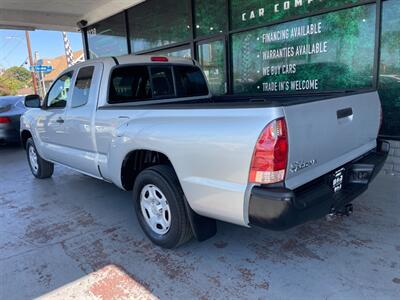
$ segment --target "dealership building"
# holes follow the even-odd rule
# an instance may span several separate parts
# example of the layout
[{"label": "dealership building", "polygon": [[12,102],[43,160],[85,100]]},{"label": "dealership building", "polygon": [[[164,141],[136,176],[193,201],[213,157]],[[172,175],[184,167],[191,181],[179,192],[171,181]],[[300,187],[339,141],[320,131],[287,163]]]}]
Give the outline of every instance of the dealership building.
[{"label": "dealership building", "polygon": [[[24,24],[28,26],[56,29],[65,25],[78,27],[82,30],[86,59],[92,59],[98,57],[131,54],[141,55],[146,54],[177,56],[196,59],[202,66],[214,94],[286,94],[343,93],[351,91],[365,91],[378,89],[381,97],[384,117],[380,135],[392,141],[391,157],[387,168],[388,172],[400,172],[400,0],[149,0],[143,1],[131,0],[107,1],[99,0],[96,7],[91,7],[85,2],[59,7],[54,4],[41,1],[45,10],[54,5],[55,15],[50,14],[40,17],[44,25]],[[14,14],[14,19],[19,20],[18,25],[28,22],[32,15]],[[6,18],[11,26],[13,14],[4,12],[0,17],[0,25]],[[26,1],[26,6],[33,5]]]}]

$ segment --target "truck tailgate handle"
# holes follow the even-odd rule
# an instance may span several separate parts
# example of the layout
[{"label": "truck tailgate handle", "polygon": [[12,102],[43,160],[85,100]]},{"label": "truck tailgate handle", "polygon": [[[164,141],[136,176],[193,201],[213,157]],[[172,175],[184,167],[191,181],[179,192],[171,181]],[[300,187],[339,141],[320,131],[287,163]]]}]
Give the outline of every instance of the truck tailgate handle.
[{"label": "truck tailgate handle", "polygon": [[353,111],[351,107],[343,109],[337,111],[336,113],[337,115],[337,119],[341,119],[352,116],[353,115]]},{"label": "truck tailgate handle", "polygon": [[64,121],[61,117],[57,119],[56,122],[60,124],[63,124],[64,122]]}]

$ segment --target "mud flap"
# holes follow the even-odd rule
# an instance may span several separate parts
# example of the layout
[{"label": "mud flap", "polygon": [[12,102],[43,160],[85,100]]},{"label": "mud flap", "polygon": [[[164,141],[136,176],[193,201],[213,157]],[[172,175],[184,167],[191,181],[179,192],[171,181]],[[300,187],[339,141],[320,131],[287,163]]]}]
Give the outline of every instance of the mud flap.
[{"label": "mud flap", "polygon": [[190,206],[185,197],[185,205],[187,214],[193,233],[193,234],[198,241],[204,241],[212,237],[216,234],[217,230],[216,221],[217,220],[206,217],[200,215],[193,211]]}]

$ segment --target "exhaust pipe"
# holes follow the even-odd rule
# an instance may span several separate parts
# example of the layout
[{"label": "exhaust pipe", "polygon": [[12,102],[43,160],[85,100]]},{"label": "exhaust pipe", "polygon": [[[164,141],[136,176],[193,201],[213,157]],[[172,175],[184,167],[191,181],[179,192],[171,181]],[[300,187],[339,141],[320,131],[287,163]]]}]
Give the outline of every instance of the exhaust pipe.
[{"label": "exhaust pipe", "polygon": [[340,217],[349,216],[351,216],[353,213],[353,204],[347,204],[342,208],[340,209],[332,208],[330,213],[326,216],[326,218],[328,221],[332,221]]}]

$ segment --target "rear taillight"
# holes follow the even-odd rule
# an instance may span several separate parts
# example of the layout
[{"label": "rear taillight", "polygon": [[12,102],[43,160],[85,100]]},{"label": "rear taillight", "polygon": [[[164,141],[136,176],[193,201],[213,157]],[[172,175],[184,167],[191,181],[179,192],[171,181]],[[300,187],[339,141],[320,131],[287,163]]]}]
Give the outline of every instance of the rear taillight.
[{"label": "rear taillight", "polygon": [[378,134],[380,133],[382,128],[383,122],[383,111],[381,106],[380,108],[380,122]]},{"label": "rear taillight", "polygon": [[287,127],[284,117],[271,122],[265,127],[257,141],[253,155],[251,165],[249,177],[249,182],[259,184],[270,184],[280,182],[284,180],[287,166],[288,154],[288,146]]},{"label": "rear taillight", "polygon": [[0,117],[0,124],[7,124],[11,123],[11,122],[10,118],[6,117]]}]

